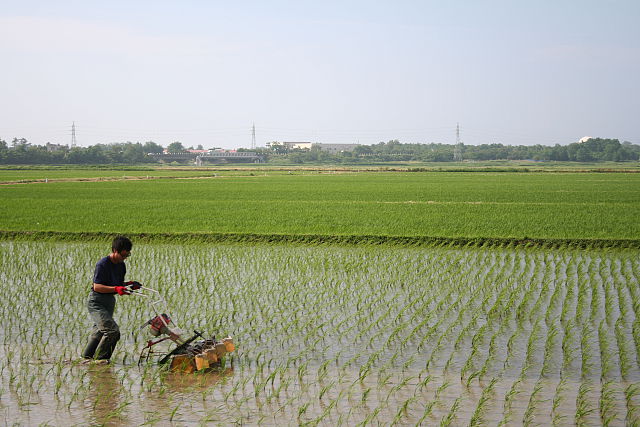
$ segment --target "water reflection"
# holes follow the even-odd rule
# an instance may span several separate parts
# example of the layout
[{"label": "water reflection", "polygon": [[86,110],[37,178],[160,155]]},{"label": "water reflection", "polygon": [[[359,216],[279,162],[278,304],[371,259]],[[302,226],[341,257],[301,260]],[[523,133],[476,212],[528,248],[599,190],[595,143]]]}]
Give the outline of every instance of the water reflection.
[{"label": "water reflection", "polygon": [[[202,418],[206,416],[211,404],[215,405],[220,399],[220,385],[226,383],[233,375],[233,368],[227,368],[195,373],[163,372],[160,379],[150,388],[144,387],[140,392],[140,399],[145,402],[145,409],[150,416],[144,421],[165,421],[181,423],[189,423]],[[218,413],[220,408],[216,407]]]},{"label": "water reflection", "polygon": [[165,385],[167,386],[170,393],[197,392],[204,391],[233,375],[233,367],[230,367],[222,369],[217,369],[199,373],[188,374],[177,372],[168,372],[164,380]]},{"label": "water reflection", "polygon": [[122,397],[127,395],[124,389],[118,380],[113,367],[110,365],[89,365],[87,371],[87,375],[89,379],[89,388],[87,396],[87,401],[92,405],[90,415],[90,423],[93,425],[119,425],[125,422],[124,414],[124,410],[129,403]]}]

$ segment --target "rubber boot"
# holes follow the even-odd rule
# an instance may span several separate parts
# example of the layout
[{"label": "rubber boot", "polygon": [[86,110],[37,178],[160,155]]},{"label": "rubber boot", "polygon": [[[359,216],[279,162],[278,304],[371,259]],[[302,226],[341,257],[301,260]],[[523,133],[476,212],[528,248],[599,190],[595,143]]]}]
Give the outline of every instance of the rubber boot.
[{"label": "rubber boot", "polygon": [[103,338],[103,334],[99,331],[95,331],[90,337],[89,342],[83,352],[82,357],[86,359],[93,359],[97,348]]},{"label": "rubber boot", "polygon": [[120,338],[120,334],[119,330],[112,330],[103,335],[95,351],[95,359],[102,360],[109,360],[111,357],[116,345]]}]

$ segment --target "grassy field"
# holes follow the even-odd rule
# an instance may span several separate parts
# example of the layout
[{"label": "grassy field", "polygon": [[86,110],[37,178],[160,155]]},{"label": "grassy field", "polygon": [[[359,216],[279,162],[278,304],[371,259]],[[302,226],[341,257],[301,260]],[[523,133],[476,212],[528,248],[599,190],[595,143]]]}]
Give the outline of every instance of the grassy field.
[{"label": "grassy field", "polygon": [[57,182],[7,185],[0,186],[0,229],[6,231],[36,231],[134,233],[212,233],[349,236],[413,236],[522,239],[640,239],[640,174],[622,173],[443,173],[359,172],[329,173],[314,171],[295,171],[287,173],[208,177],[204,179],[148,179],[140,180]]},{"label": "grassy field", "polygon": [[[33,182],[41,181],[88,180],[101,178],[106,179],[138,179],[180,177],[210,177],[218,175],[233,175],[234,171],[218,171],[210,169],[194,168],[177,168],[126,168],[104,169],[92,168],[88,169],[76,168],[54,168],[0,169],[0,183]],[[240,171],[234,172],[243,174],[246,172]]]},{"label": "grassy field", "polygon": [[139,326],[152,316],[147,300],[134,296],[118,297],[116,317],[123,334],[110,367],[77,365],[78,358],[91,330],[85,304],[95,261],[108,252],[108,244],[20,242],[0,241],[0,314],[2,318],[0,357],[0,413],[5,424],[48,425],[235,425],[468,425],[638,425],[640,421],[640,259],[635,252],[611,250],[582,250],[323,247],[135,244],[128,265],[128,277],[160,290],[169,302],[169,312],[181,328],[234,338],[238,349],[221,370],[205,374],[173,374],[153,364],[137,365],[137,354],[151,336]]},{"label": "grassy field", "polygon": [[392,162],[344,165],[310,164],[210,164],[197,167],[192,164],[176,165],[161,165],[153,164],[129,165],[0,165],[0,183],[97,178],[108,178],[187,177],[222,175],[262,174],[303,173],[311,171],[354,171],[413,171],[420,170],[438,172],[465,171],[472,172],[477,171],[566,172],[605,171],[630,172],[640,172],[640,162],[603,162],[593,163],[559,162],[505,161],[463,162]]}]

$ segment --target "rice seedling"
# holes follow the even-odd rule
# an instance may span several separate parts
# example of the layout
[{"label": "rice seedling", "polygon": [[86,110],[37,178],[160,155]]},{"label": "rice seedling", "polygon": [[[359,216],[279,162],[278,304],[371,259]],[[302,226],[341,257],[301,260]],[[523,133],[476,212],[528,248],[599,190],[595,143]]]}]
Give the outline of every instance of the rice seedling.
[{"label": "rice seedling", "polygon": [[609,331],[606,324],[606,320],[603,319],[600,323],[598,330],[598,338],[600,346],[601,378],[603,382],[610,379],[615,376],[615,362],[617,354],[614,351],[609,342]]},{"label": "rice seedling", "polygon": [[487,404],[491,401],[495,392],[495,384],[500,380],[496,377],[491,380],[488,386],[484,388],[473,413],[470,420],[470,426],[476,426],[484,424],[484,419],[483,419]]},{"label": "rice seedling", "polygon": [[558,384],[556,388],[552,403],[552,423],[554,426],[559,424],[563,422],[568,416],[563,414],[560,409],[564,399],[564,393],[566,389],[567,383],[567,379],[563,378]]},{"label": "rice seedling", "polygon": [[530,395],[528,405],[525,411],[523,421],[523,425],[531,425],[534,421],[534,415],[538,405],[541,401],[539,394],[543,387],[542,381],[540,379],[535,385],[533,391]]},{"label": "rice seedling", "polygon": [[461,405],[461,397],[458,397],[453,403],[448,413],[441,419],[440,426],[443,427],[451,425],[456,419],[457,413]]},{"label": "rice seedling", "polygon": [[588,394],[592,391],[593,387],[589,382],[583,382],[578,391],[576,407],[575,420],[576,424],[581,425],[587,425],[590,414],[591,414],[597,411],[597,408],[593,402],[588,398]]},{"label": "rice seedling", "polygon": [[[218,336],[233,335],[239,345],[236,353],[221,372],[185,376],[165,371],[152,364],[137,365],[135,354],[148,337],[138,328],[149,312],[143,300],[118,298],[116,313],[123,335],[108,369],[92,369],[76,362],[91,325],[83,310],[93,264],[105,248],[95,243],[1,241],[0,246],[0,280],[13,285],[11,293],[0,294],[0,315],[13,319],[0,330],[0,391],[5,419],[28,425],[36,413],[48,414],[41,422],[83,420],[90,424],[216,423],[376,424],[443,425],[527,422],[533,424],[594,423],[637,423],[640,333],[638,280],[640,267],[636,251],[551,250],[517,248],[285,246],[272,245],[140,244],[128,265],[130,276],[160,289],[180,325],[200,328]],[[546,385],[558,381],[555,393],[547,393]],[[548,394],[550,414],[540,410]],[[498,392],[503,382],[508,391]]]},{"label": "rice seedling", "polygon": [[626,417],[626,421],[628,425],[637,425],[640,420],[640,405],[637,401],[637,397],[640,396],[640,386],[637,384],[631,384],[626,387],[624,391],[626,404],[627,413]]},{"label": "rice seedling", "polygon": [[604,426],[608,426],[616,420],[618,416],[616,411],[617,391],[612,381],[602,383],[599,404],[599,409],[601,421]]}]

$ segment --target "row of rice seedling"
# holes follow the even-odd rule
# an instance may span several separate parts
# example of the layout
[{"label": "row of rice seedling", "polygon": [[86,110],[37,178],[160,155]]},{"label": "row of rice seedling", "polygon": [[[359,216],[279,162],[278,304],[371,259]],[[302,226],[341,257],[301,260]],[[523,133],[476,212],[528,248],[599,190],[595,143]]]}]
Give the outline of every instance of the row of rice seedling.
[{"label": "row of rice seedling", "polygon": [[171,373],[150,364],[136,365],[136,354],[148,337],[139,326],[150,317],[149,306],[135,297],[119,297],[116,312],[123,334],[111,366],[86,366],[76,363],[91,328],[84,307],[95,261],[106,252],[104,244],[22,242],[0,241],[0,315],[7,320],[0,331],[0,397],[4,419],[26,423],[117,423],[127,425],[172,421],[180,423],[359,424],[497,425],[520,424],[634,424],[640,421],[640,294],[638,287],[640,260],[636,251],[602,251],[503,249],[183,245],[156,244],[136,245],[128,264],[129,276],[163,292],[179,325],[234,337],[239,348],[220,371],[208,374],[186,375]]}]

